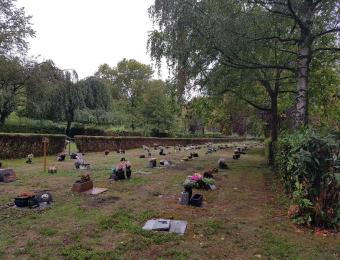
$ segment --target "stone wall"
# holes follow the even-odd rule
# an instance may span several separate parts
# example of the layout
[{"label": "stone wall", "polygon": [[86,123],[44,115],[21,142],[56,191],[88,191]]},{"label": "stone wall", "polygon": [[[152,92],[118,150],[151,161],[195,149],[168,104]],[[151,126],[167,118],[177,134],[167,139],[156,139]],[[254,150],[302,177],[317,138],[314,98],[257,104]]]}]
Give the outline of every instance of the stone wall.
[{"label": "stone wall", "polygon": [[224,143],[241,141],[250,140],[260,140],[258,139],[232,138],[165,138],[131,137],[114,137],[96,136],[75,136],[75,140],[77,147],[80,152],[102,152],[106,150],[113,151],[119,149],[123,149],[125,150],[137,148],[141,148],[143,146],[141,145],[152,146],[156,144],[163,146],[186,145],[201,145],[209,142],[214,143]]},{"label": "stone wall", "polygon": [[48,151],[48,155],[56,155],[64,150],[65,144],[66,136],[62,135],[50,135],[28,134],[14,134],[0,133],[0,159],[9,159],[24,158],[31,153],[35,156],[43,156],[43,145],[42,141],[44,137],[49,139]]}]

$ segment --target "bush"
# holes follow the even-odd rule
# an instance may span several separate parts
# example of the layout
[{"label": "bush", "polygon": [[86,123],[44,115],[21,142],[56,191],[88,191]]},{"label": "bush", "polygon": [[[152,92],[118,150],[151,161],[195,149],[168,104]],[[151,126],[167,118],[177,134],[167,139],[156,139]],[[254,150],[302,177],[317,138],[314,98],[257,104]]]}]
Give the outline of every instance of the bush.
[{"label": "bush", "polygon": [[336,137],[330,135],[318,133],[309,129],[304,129],[292,134],[285,134],[279,139],[277,149],[276,160],[276,164],[284,183],[286,189],[292,196],[294,204],[290,207],[289,214],[296,223],[325,227],[329,228],[334,227],[339,227],[340,223],[340,203],[339,199],[340,191],[339,172],[339,157],[339,145],[336,141]]}]

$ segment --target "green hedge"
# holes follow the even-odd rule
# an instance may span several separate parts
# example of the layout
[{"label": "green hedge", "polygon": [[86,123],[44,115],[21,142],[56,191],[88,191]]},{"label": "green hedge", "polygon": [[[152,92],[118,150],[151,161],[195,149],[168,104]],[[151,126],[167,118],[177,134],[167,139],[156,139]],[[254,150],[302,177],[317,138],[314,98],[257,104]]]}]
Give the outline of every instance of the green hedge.
[{"label": "green hedge", "polygon": [[288,213],[296,223],[325,227],[340,227],[340,177],[339,168],[340,164],[339,157],[339,145],[337,138],[331,135],[319,133],[309,129],[304,129],[292,134],[286,134],[281,137],[278,142],[276,158],[276,165],[284,183],[286,189],[292,196],[292,205]]},{"label": "green hedge", "polygon": [[43,146],[42,141],[44,137],[49,138],[48,153],[50,155],[55,155],[63,151],[65,146],[66,135],[50,135],[30,134],[26,134],[0,133],[0,159],[8,159],[25,158],[28,154],[32,153],[36,156],[43,156]]}]

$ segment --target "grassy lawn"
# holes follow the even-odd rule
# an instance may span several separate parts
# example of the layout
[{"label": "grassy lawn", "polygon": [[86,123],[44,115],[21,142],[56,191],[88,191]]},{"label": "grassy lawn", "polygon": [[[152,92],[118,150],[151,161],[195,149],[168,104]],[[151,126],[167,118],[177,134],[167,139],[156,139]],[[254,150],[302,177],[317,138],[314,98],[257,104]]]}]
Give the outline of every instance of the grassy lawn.
[{"label": "grassy lawn", "polygon": [[[35,158],[33,165],[26,165],[23,160],[4,161],[4,166],[14,168],[19,179],[15,182],[8,184],[0,184],[0,259],[340,259],[340,236],[331,234],[326,237],[314,234],[311,230],[297,228],[287,218],[287,201],[269,168],[266,165],[262,151],[253,149],[239,161],[231,161],[232,149],[206,155],[204,149],[199,151],[200,158],[186,163],[179,160],[189,152],[173,153],[167,157],[176,163],[175,167],[166,169],[158,168],[152,170],[147,168],[147,159],[139,159],[142,149],[128,151],[124,156],[133,163],[133,180],[111,183],[108,179],[112,166],[118,162],[121,155],[111,154],[106,158],[103,153],[86,154],[86,158],[92,165],[92,177],[96,187],[109,188],[107,192],[97,196],[88,196],[71,193],[72,182],[78,179],[79,173],[74,169],[72,160],[60,163],[55,161],[54,157],[49,158],[49,165],[56,165],[59,173],[52,175],[42,172],[42,158]],[[227,157],[231,169],[216,173],[217,191],[195,191],[204,195],[204,206],[200,208],[181,206],[177,202],[185,177],[199,171],[215,167],[219,157]],[[5,207],[19,192],[47,190],[51,191],[55,201],[52,208],[39,212],[31,210],[19,210]],[[160,233],[144,232],[141,228],[146,220],[157,217],[189,221],[188,230],[184,236]]]}]

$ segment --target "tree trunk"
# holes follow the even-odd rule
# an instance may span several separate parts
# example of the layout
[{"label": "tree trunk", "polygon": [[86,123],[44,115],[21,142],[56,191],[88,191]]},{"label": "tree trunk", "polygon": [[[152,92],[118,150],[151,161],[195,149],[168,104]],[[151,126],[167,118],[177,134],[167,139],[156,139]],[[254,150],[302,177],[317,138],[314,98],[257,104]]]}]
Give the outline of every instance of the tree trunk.
[{"label": "tree trunk", "polygon": [[0,125],[1,125],[5,123],[5,119],[6,119],[1,113],[0,116]]},{"label": "tree trunk", "polygon": [[276,93],[271,96],[271,138],[272,142],[276,142],[278,138],[278,108],[277,93]]},{"label": "tree trunk", "polygon": [[271,141],[269,147],[269,156],[268,160],[270,165],[274,165],[275,163],[275,147],[278,137],[278,93],[279,92],[275,91],[270,94],[271,102],[271,130]]},{"label": "tree trunk", "polygon": [[70,131],[72,122],[71,121],[67,121],[66,134],[68,137],[70,135]]},{"label": "tree trunk", "polygon": [[313,21],[313,13],[315,6],[312,1],[305,0],[302,4],[300,11],[300,16],[297,22],[300,28],[300,37],[298,45],[297,75],[297,93],[296,100],[295,123],[295,127],[297,128],[308,124],[308,102],[309,82],[310,64],[312,57],[312,53],[313,37],[312,33]]},{"label": "tree trunk", "polygon": [[303,46],[299,51],[298,63],[297,72],[297,87],[296,106],[295,123],[295,127],[305,126],[308,122],[308,101],[309,79],[309,69],[311,57],[311,50],[310,46]]}]

